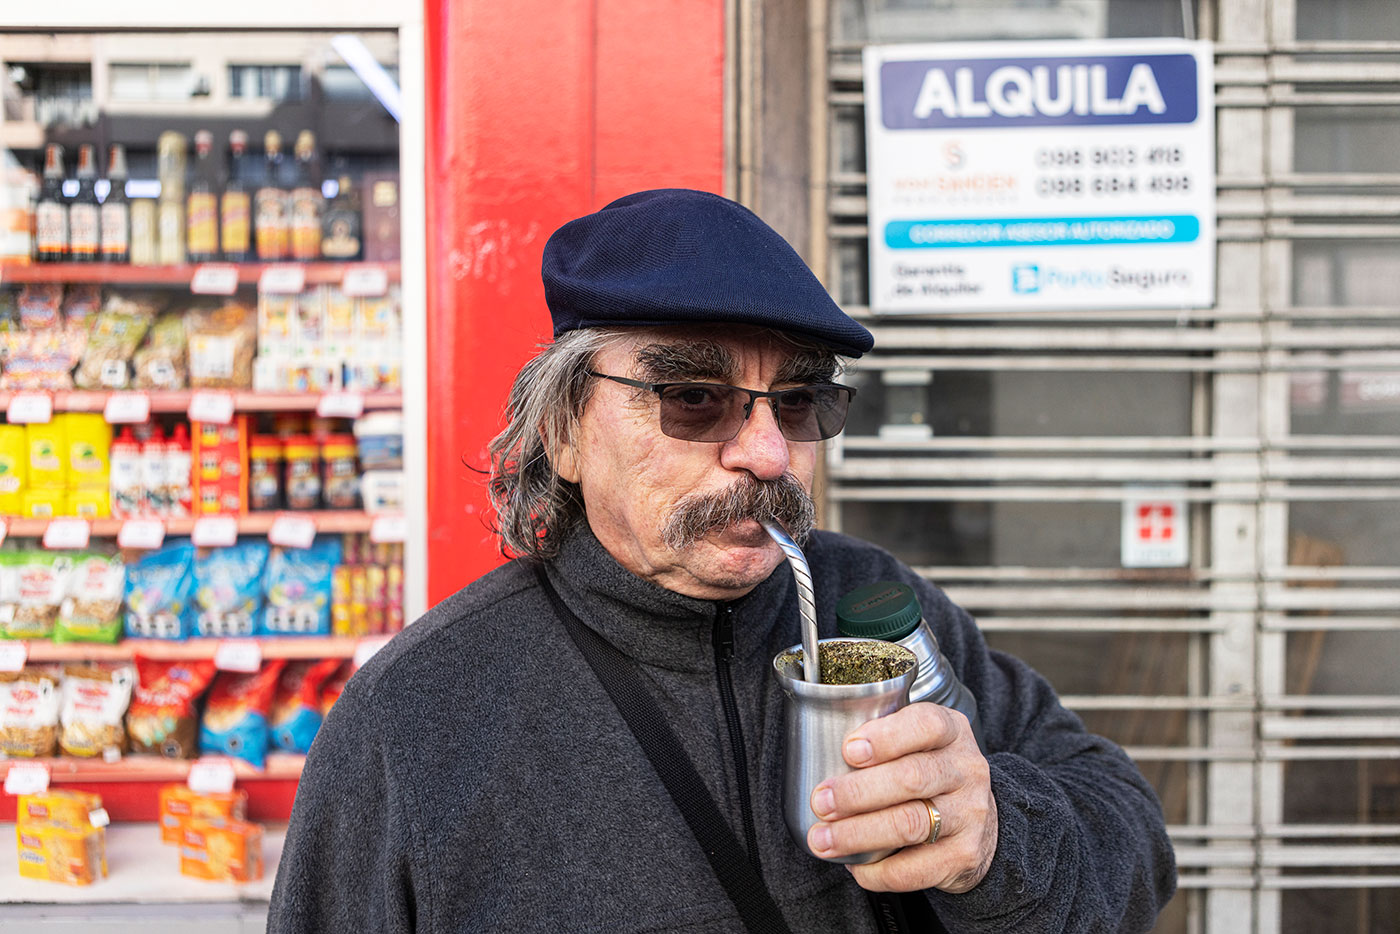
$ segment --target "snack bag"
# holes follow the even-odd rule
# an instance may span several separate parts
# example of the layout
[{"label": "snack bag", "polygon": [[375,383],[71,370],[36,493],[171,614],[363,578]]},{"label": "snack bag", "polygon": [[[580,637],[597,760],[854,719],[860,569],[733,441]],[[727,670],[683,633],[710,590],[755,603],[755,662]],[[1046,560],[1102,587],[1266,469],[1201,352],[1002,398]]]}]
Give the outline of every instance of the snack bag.
[{"label": "snack bag", "polygon": [[192,388],[251,388],[257,337],[257,319],[255,309],[230,301],[215,309],[197,308],[186,313],[189,383]]},{"label": "snack bag", "polygon": [[75,385],[80,389],[126,389],[130,381],[129,361],[154,319],[156,310],[152,303],[128,298],[113,294],[97,314],[89,334],[88,343],[74,377]]},{"label": "snack bag", "polygon": [[307,753],[322,721],[320,698],[323,684],[334,675],[341,664],[341,659],[330,658],[318,661],[295,661],[288,663],[279,680],[271,715],[271,734],[274,745],[279,749],[296,753]]},{"label": "snack bag", "polygon": [[262,617],[262,632],[271,635],[330,635],[330,612],[333,574],[341,561],[341,541],[334,537],[323,537],[307,549],[279,548],[272,551],[265,576],[267,604]]},{"label": "snack bag", "polygon": [[180,843],[184,827],[190,820],[201,820],[221,825],[246,820],[247,793],[239,788],[226,793],[197,792],[182,784],[172,784],[161,787],[159,794],[159,821],[161,828],[161,838],[164,843]]},{"label": "snack bag", "polygon": [[8,604],[2,604],[9,619],[0,618],[4,625],[4,635],[9,638],[47,638],[51,636],[60,607],[66,595],[72,560],[68,555],[32,550],[15,552],[5,559],[16,576],[15,608],[12,617],[8,612]]},{"label": "snack bag", "polygon": [[53,635],[55,642],[74,641],[116,643],[122,634],[121,608],[125,581],[125,568],[120,556],[88,553],[76,555],[69,577],[67,595],[61,604]]},{"label": "snack bag", "polygon": [[352,661],[347,660],[340,664],[326,682],[320,695],[320,711],[323,718],[327,715],[343,691],[346,684],[353,673],[354,669]]},{"label": "snack bag", "polygon": [[105,828],[91,827],[76,829],[53,823],[16,825],[19,875],[24,878],[51,881],[72,885],[86,885],[106,876]]},{"label": "snack bag", "polygon": [[162,314],[150,329],[145,344],[132,356],[133,387],[137,389],[160,389],[173,390],[185,388],[187,383],[187,338],[184,312]]},{"label": "snack bag", "polygon": [[224,754],[245,760],[258,769],[264,768],[268,746],[268,717],[276,687],[286,660],[274,659],[263,662],[259,671],[251,673],[222,672],[217,676],[206,705],[200,733],[200,748],[203,753]]},{"label": "snack bag", "polygon": [[21,327],[24,331],[52,330],[62,326],[63,285],[55,283],[37,283],[26,285],[21,289],[18,300],[18,308]]},{"label": "snack bag", "polygon": [[268,558],[269,546],[265,540],[242,541],[233,546],[213,550],[195,560],[195,634],[201,636],[251,636],[254,632],[254,625],[262,597],[261,577]]},{"label": "snack bag", "polygon": [[260,879],[263,873],[262,854],[262,826],[240,822],[222,824],[201,820],[191,820],[184,826],[180,844],[180,872],[185,875],[214,881],[235,882],[248,882]]},{"label": "snack bag", "polygon": [[212,660],[163,661],[138,656],[134,659],[137,677],[126,719],[127,732],[131,751],[135,753],[156,753],[167,758],[194,758],[198,751],[198,721],[195,707],[196,701],[213,680],[216,670]]},{"label": "snack bag", "polygon": [[185,639],[189,634],[192,600],[195,586],[194,565],[195,550],[189,541],[166,542],[162,548],[144,555],[127,569],[125,593],[125,629],[128,636],[142,638]]},{"label": "snack bag", "polygon": [[0,672],[0,755],[13,758],[28,758],[50,756],[56,753],[61,696],[57,677],[32,668],[17,672]]},{"label": "snack bag", "polygon": [[131,694],[134,672],[130,666],[106,668],[71,665],[65,668],[62,686],[59,745],[65,754],[81,757],[94,757],[102,754],[109,748],[120,750],[126,745],[122,723]]}]

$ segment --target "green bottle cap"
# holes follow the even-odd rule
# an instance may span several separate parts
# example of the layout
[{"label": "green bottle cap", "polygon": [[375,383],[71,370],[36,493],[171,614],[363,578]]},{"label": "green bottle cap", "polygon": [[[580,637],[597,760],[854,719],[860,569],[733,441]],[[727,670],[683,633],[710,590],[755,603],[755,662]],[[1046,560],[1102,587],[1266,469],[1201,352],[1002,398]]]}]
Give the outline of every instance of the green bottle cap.
[{"label": "green bottle cap", "polygon": [[911,587],[900,582],[878,582],[855,589],[838,602],[836,610],[839,631],[843,636],[898,641],[913,632],[922,618],[921,607]]}]

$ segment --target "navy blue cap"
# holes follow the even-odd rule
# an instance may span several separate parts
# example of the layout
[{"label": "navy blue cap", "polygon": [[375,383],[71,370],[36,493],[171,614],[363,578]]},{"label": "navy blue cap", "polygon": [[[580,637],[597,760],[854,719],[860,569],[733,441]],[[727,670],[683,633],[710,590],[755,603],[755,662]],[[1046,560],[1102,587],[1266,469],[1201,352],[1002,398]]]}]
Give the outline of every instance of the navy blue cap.
[{"label": "navy blue cap", "polygon": [[667,326],[684,324],[727,323],[757,325],[811,338],[843,355],[857,357],[873,347],[872,333],[844,313],[790,245],[747,208],[712,193],[683,189],[662,189],[637,192],[614,201],[598,211],[566,223],[552,235],[544,248],[542,270],[546,301],[552,315],[554,337],[575,329],[609,326]]}]

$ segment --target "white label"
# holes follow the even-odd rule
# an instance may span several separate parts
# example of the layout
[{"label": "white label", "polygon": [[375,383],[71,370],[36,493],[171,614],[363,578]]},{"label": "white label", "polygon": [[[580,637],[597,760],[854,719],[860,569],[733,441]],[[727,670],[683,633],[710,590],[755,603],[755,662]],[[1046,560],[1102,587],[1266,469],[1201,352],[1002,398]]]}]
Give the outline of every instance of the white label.
[{"label": "white label", "polygon": [[1121,566],[1131,568],[1187,566],[1189,558],[1189,523],[1188,504],[1181,490],[1169,488],[1131,490],[1123,503],[1121,535]]},{"label": "white label", "polygon": [[225,547],[234,545],[237,541],[238,531],[237,520],[231,516],[207,516],[196,519],[191,532],[191,541],[198,547]]},{"label": "white label", "polygon": [[79,549],[87,547],[90,539],[91,525],[87,520],[71,518],[58,518],[49,522],[43,536],[43,547],[50,549]]},{"label": "white label", "polygon": [[342,280],[341,289],[344,295],[352,297],[374,297],[386,295],[388,288],[388,278],[386,269],[379,266],[359,266],[347,269]]},{"label": "white label", "polygon": [[20,392],[12,397],[7,408],[7,421],[13,424],[48,423],[52,418],[52,398],[48,393]]},{"label": "white label", "polygon": [[234,264],[203,264],[197,267],[191,281],[190,290],[195,294],[229,296],[236,292],[238,284],[238,269]]},{"label": "white label", "polygon": [[110,395],[104,407],[104,418],[109,424],[142,423],[148,420],[150,413],[150,397],[145,393],[118,392]]},{"label": "white label", "polygon": [[0,520],[0,544],[3,544],[4,540],[8,533],[8,523],[4,520]]},{"label": "white label", "polygon": [[234,769],[229,761],[222,759],[202,759],[191,764],[187,783],[191,790],[203,794],[225,794],[232,791],[235,779]]},{"label": "white label", "polygon": [[232,421],[235,407],[233,395],[227,392],[207,391],[199,391],[192,394],[187,415],[191,421],[218,424],[228,424]]},{"label": "white label", "polygon": [[4,783],[4,791],[10,795],[41,794],[47,790],[50,780],[50,772],[48,766],[38,763],[12,763]]},{"label": "white label", "polygon": [[88,813],[88,816],[91,826],[99,828],[105,827],[110,824],[110,817],[105,808],[98,808]]},{"label": "white label", "polygon": [[217,647],[214,656],[215,667],[220,670],[247,673],[255,673],[260,669],[262,662],[261,648],[257,642],[245,640],[229,640],[221,642]]},{"label": "white label", "polygon": [[387,514],[374,517],[369,534],[372,543],[400,543],[405,542],[407,529],[405,516],[401,514]]},{"label": "white label", "polygon": [[108,746],[103,749],[102,757],[105,763],[112,764],[121,761],[122,757],[122,750],[116,746]]},{"label": "white label", "polygon": [[165,525],[161,519],[131,519],[124,522],[118,531],[118,545],[123,548],[151,550],[161,547],[165,537]]},{"label": "white label", "polygon": [[305,282],[305,268],[298,264],[287,264],[267,267],[261,274],[258,287],[261,293],[276,294],[296,294],[303,291]]},{"label": "white label", "polygon": [[303,549],[310,548],[316,535],[316,524],[311,517],[300,515],[279,515],[274,520],[268,532],[268,539],[271,544],[287,547]]},{"label": "white label", "polygon": [[362,639],[358,642],[352,659],[354,668],[358,669],[362,666],[390,641],[390,637],[376,637],[374,638]]},{"label": "white label", "polygon": [[364,413],[364,398],[362,394],[351,392],[324,393],[317,402],[317,416],[324,418],[358,418]]},{"label": "white label", "polygon": [[27,644],[22,641],[6,641],[0,644],[0,671],[9,672],[14,672],[22,670],[27,660]]}]

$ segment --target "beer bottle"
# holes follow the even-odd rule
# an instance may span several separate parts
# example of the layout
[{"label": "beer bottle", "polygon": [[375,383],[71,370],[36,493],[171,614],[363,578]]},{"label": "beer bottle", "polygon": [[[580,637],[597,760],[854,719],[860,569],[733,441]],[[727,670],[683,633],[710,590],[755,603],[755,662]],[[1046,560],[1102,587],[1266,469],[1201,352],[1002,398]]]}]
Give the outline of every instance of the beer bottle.
[{"label": "beer bottle", "polygon": [[361,217],[358,193],[353,187],[352,181],[348,173],[339,176],[337,193],[328,205],[323,218],[321,248],[322,255],[328,259],[348,261],[359,259],[361,252]]},{"label": "beer bottle", "polygon": [[82,144],[79,148],[77,171],[78,190],[69,205],[69,259],[76,262],[93,262],[98,258],[100,243],[99,205],[95,188],[97,176],[95,146],[91,144]]},{"label": "beer bottle", "polygon": [[323,205],[324,201],[315,164],[315,136],[310,130],[302,130],[298,136],[294,149],[296,164],[295,184],[291,194],[291,254],[294,259],[302,261],[316,260],[320,255]]},{"label": "beer bottle", "polygon": [[192,263],[211,262],[219,257],[219,206],[216,191],[216,169],[212,154],[213,137],[209,130],[200,130],[195,135],[196,159],[193,178],[186,203],[187,245],[187,260]]},{"label": "beer bottle", "polygon": [[230,133],[230,165],[229,176],[221,199],[220,212],[221,244],[224,259],[230,262],[240,263],[249,261],[251,257],[251,198],[243,178],[245,153],[247,144],[247,134],[239,129]]},{"label": "beer bottle", "polygon": [[35,208],[35,236],[36,258],[43,262],[60,262],[68,259],[69,230],[68,204],[63,194],[63,148],[58,144],[51,143],[46,148],[41,190]]},{"label": "beer bottle", "polygon": [[109,149],[107,165],[107,175],[109,189],[100,209],[101,258],[106,262],[127,263],[130,257],[130,206],[125,190],[128,173],[124,148],[121,144],[112,144]]},{"label": "beer bottle", "polygon": [[258,260],[266,262],[285,260],[289,254],[290,227],[287,192],[280,186],[283,163],[281,136],[277,131],[271,130],[266,133],[264,142],[266,155],[263,179],[254,196],[254,216],[256,253]]}]

